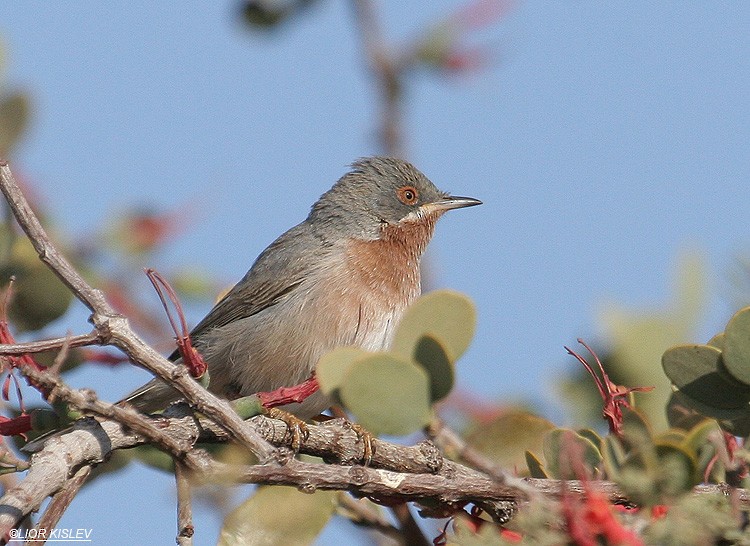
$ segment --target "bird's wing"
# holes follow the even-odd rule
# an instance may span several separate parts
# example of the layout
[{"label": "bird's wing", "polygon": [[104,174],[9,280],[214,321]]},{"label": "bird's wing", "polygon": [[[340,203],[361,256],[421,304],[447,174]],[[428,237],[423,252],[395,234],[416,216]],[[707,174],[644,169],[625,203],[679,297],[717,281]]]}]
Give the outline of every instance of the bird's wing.
[{"label": "bird's wing", "polygon": [[319,263],[328,250],[320,240],[313,236],[303,223],[291,229],[275,241],[260,255],[251,269],[209,312],[192,330],[191,337],[195,344],[200,345],[200,338],[208,331],[256,314],[276,304],[299,288],[313,271],[314,264]]}]

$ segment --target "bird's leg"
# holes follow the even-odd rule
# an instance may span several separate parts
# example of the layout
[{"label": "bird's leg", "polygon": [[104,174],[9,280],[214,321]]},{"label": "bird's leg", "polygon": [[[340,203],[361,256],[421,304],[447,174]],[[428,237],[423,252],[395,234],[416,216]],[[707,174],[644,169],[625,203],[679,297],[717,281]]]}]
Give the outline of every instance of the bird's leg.
[{"label": "bird's leg", "polygon": [[335,417],[341,417],[347,422],[353,431],[357,434],[358,440],[362,442],[363,446],[363,453],[362,464],[365,466],[370,466],[375,450],[373,443],[373,434],[359,424],[350,421],[345,411],[339,406],[336,405],[331,407],[331,411]]},{"label": "bird's leg", "polygon": [[352,430],[357,434],[358,438],[363,444],[363,455],[362,464],[367,467],[371,464],[375,449],[372,441],[374,436],[367,430],[359,424],[350,422]]},{"label": "bird's leg", "polygon": [[271,418],[283,421],[286,425],[292,440],[291,447],[295,453],[299,451],[302,442],[308,438],[309,434],[307,423],[287,411],[274,407],[270,408],[264,408],[265,415]]},{"label": "bird's leg", "polygon": [[295,452],[299,451],[302,441],[307,439],[309,433],[306,423],[289,412],[282,410],[277,407],[291,403],[301,403],[320,388],[313,373],[310,378],[298,385],[291,387],[282,387],[270,392],[261,392],[257,393],[267,416],[284,421],[292,438],[292,448]]}]

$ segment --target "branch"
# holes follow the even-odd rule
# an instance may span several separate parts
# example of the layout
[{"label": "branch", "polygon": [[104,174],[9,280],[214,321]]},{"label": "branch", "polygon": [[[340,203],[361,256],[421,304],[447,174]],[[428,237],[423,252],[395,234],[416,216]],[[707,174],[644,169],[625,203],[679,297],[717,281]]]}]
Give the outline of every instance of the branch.
[{"label": "branch", "polygon": [[91,333],[30,342],[10,344],[0,344],[0,355],[19,355],[44,352],[60,349],[65,346],[71,348],[94,345],[100,345],[104,342],[96,330]]},{"label": "branch", "polygon": [[178,532],[176,541],[179,546],[192,546],[193,542],[194,528],[192,520],[191,488],[188,470],[181,462],[175,460],[175,474],[177,494],[177,500]]},{"label": "branch", "polygon": [[93,311],[97,311],[110,315],[116,314],[106,301],[101,291],[94,289],[88,285],[72,266],[55,248],[30,206],[13,176],[7,161],[0,160],[0,190],[4,195],[18,223],[29,239],[40,258],[60,279],[84,305]]},{"label": "branch", "polygon": [[[509,506],[526,503],[528,496],[516,487],[501,483],[478,471],[443,458],[429,441],[413,446],[404,446],[378,440],[372,467],[309,463],[289,458],[253,466],[236,466],[214,461],[202,450],[193,448],[184,460],[195,462],[195,479],[224,482],[287,485],[309,492],[319,489],[348,491],[387,504],[411,501],[431,506],[430,515],[437,515],[435,504],[448,514],[468,503],[475,503],[498,521],[507,521]],[[98,422],[92,419],[76,421],[72,431],[49,441],[41,451],[33,456],[27,478],[0,498],[0,534],[7,532],[22,518],[66,484],[69,477],[80,467],[96,465],[106,460],[114,450],[132,447],[148,442],[145,438],[112,421]],[[207,419],[197,419],[187,404],[175,404],[161,416],[147,417],[164,434],[178,444],[196,441],[212,442],[229,440],[230,436],[224,429]],[[303,440],[300,451],[334,461],[344,454],[361,453],[361,441],[353,431],[340,420],[333,420],[308,428],[309,436]],[[584,494],[584,485],[577,481],[525,479],[525,485],[546,496],[560,500],[564,494]],[[277,446],[290,446],[286,423],[256,415],[249,423],[260,436]],[[750,493],[724,485],[696,487],[695,492],[703,494],[726,495],[732,490],[743,508],[750,508]],[[615,483],[607,482],[589,482],[589,486],[604,493],[612,503],[627,503],[628,499]],[[414,472],[403,471],[410,467]]]},{"label": "branch", "polygon": [[[92,471],[92,466],[83,466],[77,471],[53,497],[46,510],[36,525],[37,530],[46,530],[54,528],[78,492],[85,483]],[[37,536],[46,536],[43,534],[37,533]]]},{"label": "branch", "polygon": [[142,340],[130,327],[127,320],[116,312],[106,301],[102,292],[91,287],[56,249],[31,209],[14,178],[7,162],[0,161],[0,190],[5,196],[19,224],[26,234],[42,260],[93,313],[90,319],[104,343],[116,346],[128,355],[132,361],[138,363],[176,388],[196,408],[228,430],[236,440],[249,449],[262,461],[270,460],[274,455],[272,447],[259,436],[252,428],[244,426],[244,422],[232,409],[228,402],[219,398],[202,387],[190,377],[185,366],[170,362]]},{"label": "branch", "polygon": [[376,80],[380,97],[382,113],[379,131],[379,138],[384,151],[388,155],[405,158],[401,125],[402,114],[401,109],[402,87],[401,82],[403,68],[396,58],[392,57],[387,50],[376,14],[371,0],[352,0],[356,22],[361,36],[363,49],[369,66]]},{"label": "branch", "polygon": [[378,532],[384,535],[399,544],[404,541],[400,530],[394,526],[380,509],[370,501],[366,499],[356,499],[347,493],[341,492],[338,497],[338,513],[347,518],[353,523]]}]

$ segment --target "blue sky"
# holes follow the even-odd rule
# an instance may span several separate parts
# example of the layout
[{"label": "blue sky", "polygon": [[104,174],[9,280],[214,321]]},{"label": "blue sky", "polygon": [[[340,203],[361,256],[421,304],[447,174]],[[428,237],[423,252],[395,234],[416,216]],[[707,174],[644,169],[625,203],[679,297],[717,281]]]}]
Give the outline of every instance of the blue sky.
[{"label": "blue sky", "polygon": [[[479,307],[479,326],[475,343],[459,364],[459,385],[490,400],[554,400],[554,380],[575,363],[561,349],[579,337],[601,341],[597,317],[606,302],[617,301],[636,310],[669,302],[677,257],[695,249],[704,255],[711,283],[710,310],[698,341],[721,329],[732,310],[727,272],[750,246],[750,151],[750,57],[750,4],[737,2],[547,2],[527,0],[473,41],[493,48],[496,62],[470,78],[438,78],[425,72],[409,80],[405,120],[408,155],[441,189],[482,199],[484,206],[452,213],[442,220],[430,250],[437,285],[469,293]],[[231,283],[241,277],[259,252],[280,233],[305,217],[310,205],[358,157],[378,152],[374,138],[376,94],[364,66],[348,3],[322,1],[299,20],[270,35],[248,33],[236,22],[233,2],[107,3],[83,1],[61,4],[8,2],[0,5],[0,31],[9,64],[4,84],[29,90],[34,100],[33,126],[13,159],[17,168],[36,181],[56,221],[74,234],[85,235],[127,205],[148,203],[165,210],[199,202],[193,228],[149,265],[162,269],[189,262]],[[97,544],[121,544],[146,534],[153,543],[172,543],[175,525],[171,478],[135,467],[82,493],[63,520],[62,526],[93,526]],[[461,4],[452,1],[379,2],[387,35],[396,45]],[[147,378],[129,370],[113,372],[87,369],[73,379],[115,399]],[[214,543],[219,522],[207,510],[197,510],[197,545]],[[85,323],[64,326],[85,332]]]}]

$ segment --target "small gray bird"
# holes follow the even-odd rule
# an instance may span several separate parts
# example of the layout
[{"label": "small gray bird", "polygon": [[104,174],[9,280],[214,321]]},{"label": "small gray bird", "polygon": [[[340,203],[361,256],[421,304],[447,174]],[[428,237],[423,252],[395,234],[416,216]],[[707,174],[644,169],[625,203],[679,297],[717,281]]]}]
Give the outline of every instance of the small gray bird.
[{"label": "small gray bird", "polygon": [[[340,346],[354,346],[373,351],[386,349],[407,306],[420,295],[420,258],[432,236],[436,222],[446,210],[482,204],[473,198],[451,196],[437,189],[420,171],[406,161],[387,157],[371,157],[354,162],[352,169],[313,205],[308,218],[282,235],[261,253],[245,277],[225,295],[191,333],[192,342],[208,364],[211,391],[230,399],[301,383],[310,377],[321,355]],[[145,413],[160,410],[181,397],[177,391],[156,378],[123,399]],[[330,407],[331,401],[318,391],[301,403],[282,407],[302,419],[309,419]]]}]

